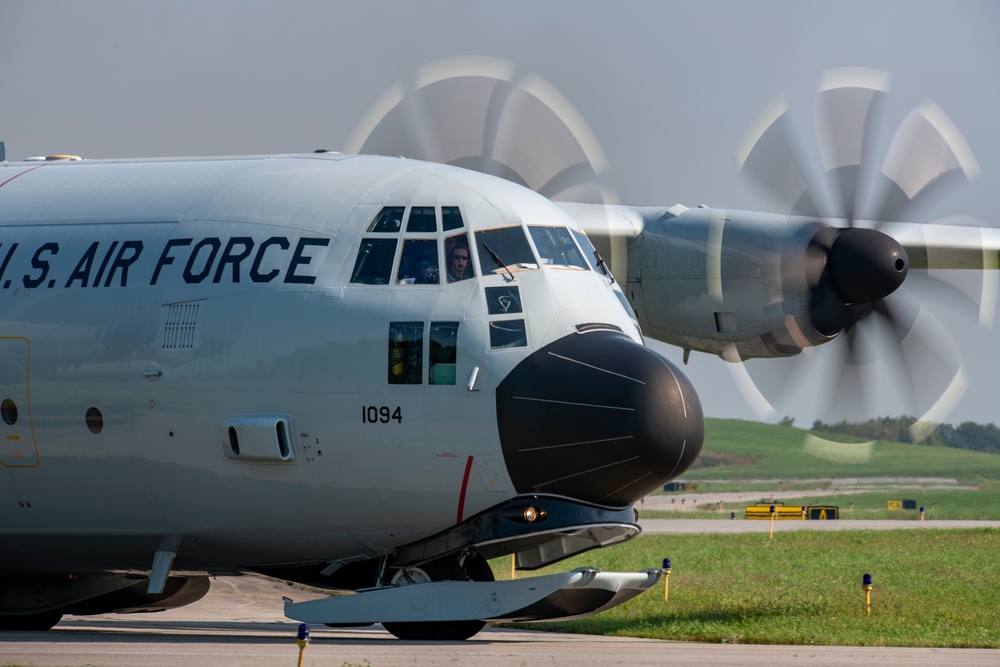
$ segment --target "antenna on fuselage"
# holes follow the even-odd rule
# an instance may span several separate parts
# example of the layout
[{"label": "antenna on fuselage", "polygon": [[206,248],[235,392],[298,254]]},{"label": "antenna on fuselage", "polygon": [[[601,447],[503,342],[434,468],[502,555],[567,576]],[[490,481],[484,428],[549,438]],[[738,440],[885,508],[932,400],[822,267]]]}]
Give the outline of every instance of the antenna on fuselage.
[{"label": "antenna on fuselage", "polygon": [[5,146],[3,141],[0,141],[0,162],[6,162],[5,151]]}]

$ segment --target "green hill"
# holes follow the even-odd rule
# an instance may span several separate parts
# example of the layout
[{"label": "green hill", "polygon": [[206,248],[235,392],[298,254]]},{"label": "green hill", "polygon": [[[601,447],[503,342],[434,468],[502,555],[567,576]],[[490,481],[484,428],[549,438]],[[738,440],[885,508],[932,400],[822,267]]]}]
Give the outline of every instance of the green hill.
[{"label": "green hill", "polygon": [[709,480],[749,480],[753,479],[786,480],[840,477],[939,477],[954,478],[962,484],[979,485],[985,482],[1000,482],[1000,455],[950,448],[880,441],[868,442],[849,436],[839,436],[782,425],[774,425],[730,419],[706,419],[706,438],[699,461],[683,477],[687,481]]}]

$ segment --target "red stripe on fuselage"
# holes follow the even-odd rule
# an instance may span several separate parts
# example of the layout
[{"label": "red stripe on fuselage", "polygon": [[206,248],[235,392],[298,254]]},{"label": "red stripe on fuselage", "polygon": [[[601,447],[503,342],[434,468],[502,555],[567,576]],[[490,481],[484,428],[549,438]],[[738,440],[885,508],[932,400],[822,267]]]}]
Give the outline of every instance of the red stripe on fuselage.
[{"label": "red stripe on fuselage", "polygon": [[461,523],[463,519],[465,499],[474,456],[470,455],[467,460],[463,478],[457,512],[457,519],[456,523]]},{"label": "red stripe on fuselage", "polygon": [[1,188],[10,182],[23,175],[42,167],[47,165],[39,165],[18,173],[13,176],[0,184],[0,188]]}]

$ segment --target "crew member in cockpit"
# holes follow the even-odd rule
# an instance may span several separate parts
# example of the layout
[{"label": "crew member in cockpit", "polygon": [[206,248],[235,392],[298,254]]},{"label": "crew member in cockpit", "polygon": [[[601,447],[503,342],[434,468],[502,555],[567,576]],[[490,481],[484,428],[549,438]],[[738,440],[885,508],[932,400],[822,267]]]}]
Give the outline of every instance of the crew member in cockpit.
[{"label": "crew member in cockpit", "polygon": [[437,266],[424,259],[418,264],[416,280],[414,281],[418,284],[438,284],[439,280],[439,275]]},{"label": "crew member in cockpit", "polygon": [[449,283],[460,281],[475,277],[474,276],[470,262],[469,247],[461,243],[457,243],[448,250],[447,275],[447,279]]}]

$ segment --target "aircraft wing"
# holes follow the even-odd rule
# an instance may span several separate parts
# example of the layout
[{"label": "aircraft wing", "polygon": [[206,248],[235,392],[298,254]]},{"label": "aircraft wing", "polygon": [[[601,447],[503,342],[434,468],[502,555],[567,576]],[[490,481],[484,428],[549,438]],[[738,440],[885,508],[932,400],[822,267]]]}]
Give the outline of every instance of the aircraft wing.
[{"label": "aircraft wing", "polygon": [[[989,227],[971,218],[956,217],[930,223],[886,223],[879,228],[898,241],[908,254],[910,269],[966,269],[979,270],[1000,268],[997,257],[1000,252],[1000,228]],[[557,202],[588,234],[605,257],[617,278],[624,267],[615,263],[622,258],[620,244],[627,246],[640,237],[649,223],[674,218],[689,209],[679,203],[668,207],[636,206]]]},{"label": "aircraft wing", "polygon": [[911,269],[966,269],[981,270],[998,268],[998,253],[1000,249],[1000,229],[973,224],[975,220],[957,219],[954,223],[947,221],[928,224],[896,223],[886,224],[882,229],[901,243],[908,255]]}]

